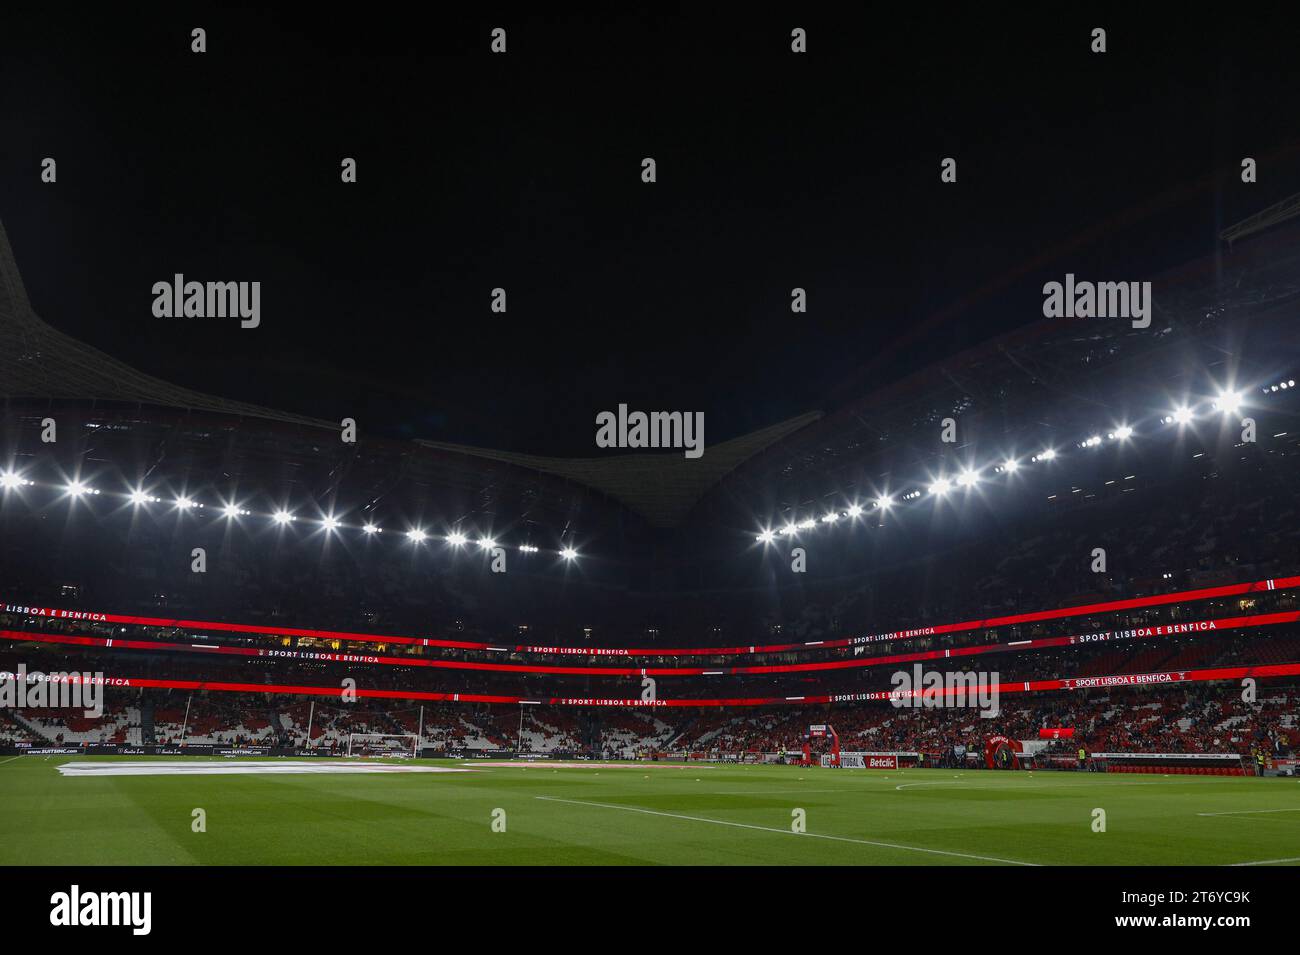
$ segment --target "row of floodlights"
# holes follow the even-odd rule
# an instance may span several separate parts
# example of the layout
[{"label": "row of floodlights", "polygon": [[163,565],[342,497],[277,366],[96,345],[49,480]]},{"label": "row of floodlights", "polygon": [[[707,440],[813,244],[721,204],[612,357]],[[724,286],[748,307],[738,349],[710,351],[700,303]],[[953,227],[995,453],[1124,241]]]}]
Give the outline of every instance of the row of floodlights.
[{"label": "row of floodlights", "polygon": [[[756,535],[755,540],[762,543],[772,543],[778,536],[792,537],[800,531],[814,529],[819,523],[830,525],[846,518],[858,518],[868,509],[885,512],[895,503],[894,498],[886,494],[876,498],[865,507],[855,503],[844,511],[832,511],[819,519],[809,518],[799,522],[789,522],[778,530],[768,528]],[[982,469],[967,468],[952,478],[941,476],[925,486],[929,494],[938,497],[947,496],[954,488],[971,489],[982,480]],[[1132,425],[1123,424],[1103,435],[1095,433],[1075,443],[1078,449],[1096,448],[1106,441],[1121,442],[1131,439],[1137,433]],[[1211,402],[1211,408],[1226,415],[1237,414],[1245,401],[1241,392],[1224,390]],[[1197,417],[1197,410],[1184,404],[1160,419],[1162,424],[1187,425]],[[1017,458],[1009,457],[990,468],[995,474],[1014,474],[1023,464]],[[1055,460],[1058,453],[1054,448],[1047,448],[1029,457],[1029,463],[1034,464]],[[1295,380],[1289,379],[1262,390],[1268,393],[1295,387]],[[917,488],[902,495],[900,500],[909,501],[921,497],[924,491]]]},{"label": "row of floodlights", "polygon": [[[34,486],[34,482],[11,470],[0,472],[0,489],[5,491]],[[70,482],[61,488],[67,496],[76,499],[100,495],[102,491],[78,480]],[[125,496],[132,506],[139,507],[164,503],[163,499],[139,488]],[[179,496],[171,502],[178,511],[194,511],[206,509],[206,505],[187,496]],[[269,515],[270,521],[280,526],[287,526],[298,522],[300,518],[292,512],[282,508]],[[236,504],[226,504],[217,509],[225,518],[232,519],[253,516],[251,511]],[[453,531],[440,539],[452,547],[463,547],[470,543],[470,539],[461,531]],[[345,524],[332,515],[311,522],[318,524],[329,533],[345,529]],[[412,528],[405,532],[406,539],[417,545],[435,537],[422,528]],[[486,552],[500,546],[496,540],[487,535],[472,542]],[[368,522],[359,528],[365,535],[378,535],[384,533],[384,528]],[[566,546],[557,552],[564,560],[575,560],[579,555],[572,546]],[[528,543],[515,548],[521,553],[539,553],[541,549]]]}]

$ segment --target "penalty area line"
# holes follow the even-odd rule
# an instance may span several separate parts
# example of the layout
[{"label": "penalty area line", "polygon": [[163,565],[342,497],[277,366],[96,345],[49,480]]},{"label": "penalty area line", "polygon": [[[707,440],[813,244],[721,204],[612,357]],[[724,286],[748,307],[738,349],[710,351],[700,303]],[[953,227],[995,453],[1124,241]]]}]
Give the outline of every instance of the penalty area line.
[{"label": "penalty area line", "polygon": [[899,844],[808,832],[796,833],[791,830],[653,810],[637,807],[544,796],[534,796],[539,800],[589,807],[603,808],[696,822],[788,835],[879,847],[1010,865],[1037,866],[1035,863]]}]

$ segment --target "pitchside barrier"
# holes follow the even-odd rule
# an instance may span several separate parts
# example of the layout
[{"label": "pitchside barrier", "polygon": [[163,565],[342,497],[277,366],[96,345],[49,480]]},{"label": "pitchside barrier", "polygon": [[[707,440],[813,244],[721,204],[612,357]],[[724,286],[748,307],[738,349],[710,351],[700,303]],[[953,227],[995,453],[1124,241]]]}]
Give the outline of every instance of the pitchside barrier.
[{"label": "pitchside barrier", "polygon": [[643,756],[636,756],[637,760],[647,759],[652,761],[683,762],[743,763],[752,764],[779,764],[787,760],[797,758],[799,754],[797,750],[792,750],[783,755],[775,752],[702,750],[649,751]]},{"label": "pitchside barrier", "polygon": [[[0,757],[69,755],[82,756],[152,756],[329,758],[346,756],[345,752],[323,747],[305,748],[203,744],[134,746],[109,744],[74,745],[22,742],[0,746]],[[1213,775],[1256,776],[1255,764],[1251,757],[1227,753],[1205,754],[1171,753],[1092,753],[1084,763],[1091,771],[1180,775]],[[420,758],[564,760],[592,760],[593,754],[568,751],[535,752],[500,749],[440,749],[421,747]],[[915,766],[920,754],[913,751],[875,752],[841,752],[841,767],[855,769],[895,769]],[[783,762],[780,753],[677,752],[649,754],[638,758],[682,762],[742,762],[777,764]],[[1034,754],[1017,754],[1021,767],[1079,769],[1077,756]],[[1282,759],[1269,761],[1264,775],[1296,775],[1300,760]],[[832,754],[822,754],[820,766],[832,767]],[[786,761],[799,757],[798,751],[785,753]],[[977,753],[966,754],[978,762]]]},{"label": "pitchside barrier", "polygon": [[588,753],[566,750],[555,750],[540,752],[525,750],[503,749],[463,748],[444,749],[425,746],[420,749],[420,758],[440,758],[473,759],[483,758],[498,759],[541,760],[555,759],[568,760],[590,760],[599,758]]},{"label": "pitchside barrier", "polygon": [[[1094,753],[1084,763],[1095,771],[1200,775],[1254,775],[1251,758],[1229,753],[1199,754],[1177,753]],[[918,752],[841,752],[840,759],[842,768],[893,769],[915,765],[919,756]],[[1017,755],[1017,763],[1022,767],[1079,769],[1078,757],[1024,753]],[[821,767],[833,766],[831,753],[821,756]]]},{"label": "pitchside barrier", "polygon": [[[840,768],[863,769],[897,769],[903,766],[915,765],[919,757],[917,752],[840,752]],[[833,754],[822,754],[820,764],[824,767],[832,767]]]},{"label": "pitchside barrier", "polygon": [[[20,742],[0,745],[0,757],[66,755],[95,756],[218,756],[241,757],[257,756],[298,758],[315,757],[346,757],[346,750],[319,746],[306,748],[260,746],[240,746],[216,744],[154,745],[91,744],[77,745],[46,742]],[[425,746],[420,749],[420,758],[490,759],[535,759],[591,760],[595,758],[591,754],[557,750],[540,753],[507,749],[444,749]]]},{"label": "pitchside barrier", "polygon": [[0,746],[0,756],[38,756],[61,755],[104,756],[226,756],[235,757],[258,756],[307,757],[339,755],[328,750],[301,749],[264,746],[240,746],[217,744],[153,745],[90,744],[78,745],[38,742],[32,743],[21,742]]}]

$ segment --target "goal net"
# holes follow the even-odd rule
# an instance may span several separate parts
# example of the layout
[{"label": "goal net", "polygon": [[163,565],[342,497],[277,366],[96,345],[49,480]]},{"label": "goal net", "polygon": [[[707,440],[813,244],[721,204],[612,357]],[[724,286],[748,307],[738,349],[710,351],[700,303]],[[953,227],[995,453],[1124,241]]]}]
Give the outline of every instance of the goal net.
[{"label": "goal net", "polygon": [[363,734],[353,733],[349,735],[347,753],[348,757],[380,757],[413,758],[417,755],[418,739],[417,734]]}]

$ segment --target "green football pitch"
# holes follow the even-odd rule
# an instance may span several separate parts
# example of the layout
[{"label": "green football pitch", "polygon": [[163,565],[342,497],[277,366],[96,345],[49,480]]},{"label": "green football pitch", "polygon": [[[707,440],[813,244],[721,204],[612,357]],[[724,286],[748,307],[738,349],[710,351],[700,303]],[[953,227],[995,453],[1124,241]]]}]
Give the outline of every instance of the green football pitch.
[{"label": "green football pitch", "polygon": [[0,761],[0,864],[9,865],[335,865],[1065,865],[1300,864],[1300,782],[1294,779],[934,770],[842,770],[696,764],[565,764],[438,760],[365,765],[371,773],[335,773],[345,761],[305,760],[307,772],[285,773],[285,761],[23,756]]}]

